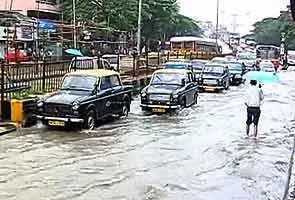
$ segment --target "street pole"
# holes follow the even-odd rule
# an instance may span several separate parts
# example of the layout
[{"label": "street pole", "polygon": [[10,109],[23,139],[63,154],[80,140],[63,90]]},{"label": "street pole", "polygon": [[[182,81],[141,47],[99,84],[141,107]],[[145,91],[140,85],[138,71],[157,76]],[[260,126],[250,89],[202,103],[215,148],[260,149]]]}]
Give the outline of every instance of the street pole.
[{"label": "street pole", "polygon": [[140,45],[141,41],[141,23],[142,7],[142,0],[139,0],[139,4],[138,17],[138,27],[137,34],[138,32],[137,39],[137,49],[139,55],[140,53],[140,49],[141,43]]},{"label": "street pole", "polygon": [[215,37],[216,41],[216,49],[217,53],[219,53],[218,46],[218,41],[219,27],[219,0],[217,0],[217,4],[216,15],[216,39]]},{"label": "street pole", "polygon": [[10,5],[10,11],[12,11],[13,5],[14,0],[11,0]]},{"label": "street pole", "polygon": [[75,0],[73,0],[73,16],[74,30],[74,47],[76,50],[77,46],[77,41],[76,26],[76,5]]},{"label": "street pole", "polygon": [[37,8],[38,8],[37,19],[37,36],[36,45],[37,63],[39,62],[40,52],[40,19],[39,21],[40,15],[40,1],[38,1]]}]

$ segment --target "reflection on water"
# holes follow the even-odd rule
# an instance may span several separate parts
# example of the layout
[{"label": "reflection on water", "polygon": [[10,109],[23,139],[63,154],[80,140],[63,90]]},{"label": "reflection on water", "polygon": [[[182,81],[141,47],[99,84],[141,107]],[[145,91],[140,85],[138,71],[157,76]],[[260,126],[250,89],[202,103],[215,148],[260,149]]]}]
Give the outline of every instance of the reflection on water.
[{"label": "reflection on water", "polygon": [[1,137],[0,146],[0,199],[96,199],[124,200],[135,199],[184,199],[188,200],[205,199],[253,199],[257,200],[274,199],[280,199],[285,188],[286,176],[292,145],[295,123],[294,113],[295,83],[292,79],[295,72],[284,72],[280,74],[283,83],[276,85],[267,85],[263,87],[266,97],[262,110],[259,138],[246,137],[244,132],[245,110],[243,103],[244,86],[234,87],[228,91],[217,94],[200,94],[200,104],[172,115],[146,115],[140,110],[138,97],[132,104],[132,111],[128,119],[116,120],[100,125],[95,131],[61,131],[51,130],[39,125],[30,129],[24,129],[12,134]]}]

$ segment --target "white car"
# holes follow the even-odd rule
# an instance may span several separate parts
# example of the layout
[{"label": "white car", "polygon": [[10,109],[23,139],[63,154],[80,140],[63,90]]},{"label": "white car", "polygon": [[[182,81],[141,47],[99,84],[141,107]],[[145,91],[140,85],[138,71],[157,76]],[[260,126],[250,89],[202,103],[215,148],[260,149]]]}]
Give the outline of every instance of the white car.
[{"label": "white car", "polygon": [[224,64],[228,64],[229,62],[230,61],[226,58],[222,57],[216,57],[212,59],[211,62],[212,63]]},{"label": "white car", "polygon": [[261,71],[275,73],[276,72],[274,67],[272,63],[271,62],[269,63],[261,63],[260,65],[260,69]]},{"label": "white car", "polygon": [[288,65],[293,66],[295,66],[295,51],[288,51]]},{"label": "white car", "polygon": [[71,72],[71,70],[76,70],[93,69],[110,69],[111,67],[110,63],[106,60],[104,59],[100,59],[100,64],[98,64],[98,58],[96,57],[78,57],[76,58],[74,57],[71,62],[69,67]]}]

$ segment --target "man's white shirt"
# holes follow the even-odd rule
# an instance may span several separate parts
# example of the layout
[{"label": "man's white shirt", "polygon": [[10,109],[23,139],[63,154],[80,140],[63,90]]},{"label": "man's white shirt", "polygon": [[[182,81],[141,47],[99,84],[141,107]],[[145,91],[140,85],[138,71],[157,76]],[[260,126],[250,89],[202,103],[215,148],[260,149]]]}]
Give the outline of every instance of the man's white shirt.
[{"label": "man's white shirt", "polygon": [[248,107],[260,107],[262,103],[262,101],[264,98],[263,92],[262,89],[261,89],[256,86],[250,85],[246,92],[246,100],[245,104],[246,103]]}]

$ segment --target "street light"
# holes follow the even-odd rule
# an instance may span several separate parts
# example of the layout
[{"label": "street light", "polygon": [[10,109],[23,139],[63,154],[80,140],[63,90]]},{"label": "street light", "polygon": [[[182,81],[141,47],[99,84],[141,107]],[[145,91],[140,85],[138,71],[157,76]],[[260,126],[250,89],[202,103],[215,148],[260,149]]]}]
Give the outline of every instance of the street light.
[{"label": "street light", "polygon": [[77,41],[76,26],[76,5],[75,0],[73,0],[73,16],[74,30],[74,48],[77,48]]},{"label": "street light", "polygon": [[137,34],[138,32],[137,37],[137,48],[138,54],[140,53],[140,49],[141,37],[141,21],[142,5],[142,0],[139,0],[139,4],[138,19],[138,27]]},{"label": "street light", "polygon": [[216,39],[215,37],[216,41],[216,49],[219,54],[218,45],[218,38],[219,30],[218,32],[219,26],[219,0],[217,0],[217,4],[216,17]]}]

